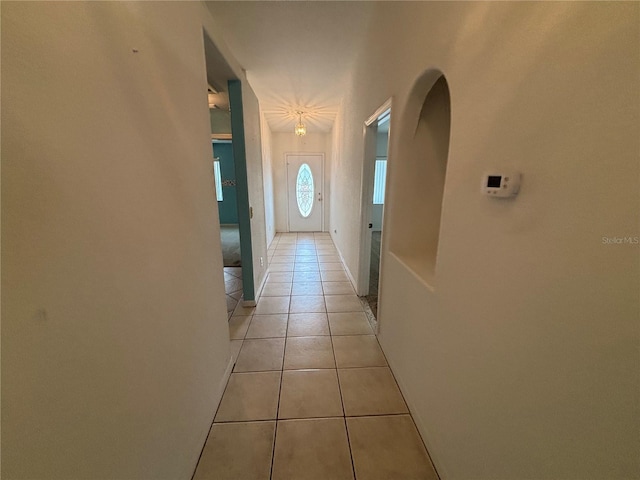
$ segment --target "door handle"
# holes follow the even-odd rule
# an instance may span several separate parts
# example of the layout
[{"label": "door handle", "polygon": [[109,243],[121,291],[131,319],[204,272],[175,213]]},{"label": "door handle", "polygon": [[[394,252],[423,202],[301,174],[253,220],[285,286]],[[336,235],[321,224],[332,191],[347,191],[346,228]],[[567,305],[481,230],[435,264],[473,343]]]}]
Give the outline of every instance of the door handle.
[{"label": "door handle", "polygon": [[372,225],[373,227],[372,223],[369,223],[368,226],[369,229],[372,229]]},{"label": "door handle", "polygon": [[321,192],[318,192],[318,201],[322,201],[322,196]]}]

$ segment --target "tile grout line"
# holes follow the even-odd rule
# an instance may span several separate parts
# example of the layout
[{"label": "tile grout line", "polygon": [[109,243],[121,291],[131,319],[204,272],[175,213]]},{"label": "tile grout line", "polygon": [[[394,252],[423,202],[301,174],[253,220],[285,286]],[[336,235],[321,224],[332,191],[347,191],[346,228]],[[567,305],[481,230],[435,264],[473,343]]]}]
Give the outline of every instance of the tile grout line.
[{"label": "tile grout line", "polygon": [[211,432],[215,423],[215,419],[222,403],[222,399],[223,399],[233,374],[233,368],[235,368],[235,361],[232,369],[226,384],[219,401],[211,422],[207,435],[194,469],[191,479],[192,480],[194,479],[205,449],[208,441],[211,435]]},{"label": "tile grout line", "polygon": [[[324,419],[336,419],[379,417],[396,417],[407,416],[411,417],[411,413],[381,413],[363,414],[344,416],[346,415],[327,416],[327,415],[304,417],[280,418],[279,421],[294,421],[301,420]],[[229,420],[214,422],[214,425],[229,425],[236,424],[259,423],[275,422],[275,419],[256,419],[254,420]],[[289,372],[296,372],[305,371],[306,369],[299,370],[289,370]],[[263,372],[244,372],[247,373],[265,373]],[[264,371],[267,372],[277,372],[275,371]],[[316,369],[308,369],[309,370],[318,370]]]},{"label": "tile grout line", "polygon": [[[284,367],[284,357],[286,350],[286,329],[285,331],[285,340],[283,350],[283,355],[280,373],[280,379],[278,396],[278,400],[276,408],[275,417],[274,436],[272,446],[272,453],[269,478],[271,479],[273,475],[273,469],[275,458],[275,451],[277,435],[278,425],[278,416],[280,400],[281,396]],[[288,315],[287,313],[287,330],[288,328]]]},{"label": "tile grout line", "polygon": [[[344,402],[338,369],[337,359],[333,342],[333,335],[330,322],[328,320],[328,316],[329,314],[327,310],[327,321],[329,328],[330,338],[334,360],[335,365],[336,377],[338,384],[339,392],[343,413],[343,420],[345,431],[347,438],[347,442],[349,450],[349,454],[351,462],[353,478],[356,479],[355,465],[353,457],[353,452],[351,446],[351,441],[350,439]],[[327,308],[326,301],[326,295],[325,298],[325,309]]]},{"label": "tile grout line", "polygon": [[275,461],[275,452],[279,419],[279,409],[282,392],[282,388],[284,376],[284,363],[286,351],[287,337],[288,328],[289,324],[289,318],[291,302],[291,295],[289,295],[289,305],[287,315],[287,320],[286,324],[284,341],[283,350],[283,354],[280,373],[280,380],[278,396],[278,400],[276,408],[275,416],[275,420],[274,437],[273,442],[270,475],[269,479],[273,479],[273,469]]}]

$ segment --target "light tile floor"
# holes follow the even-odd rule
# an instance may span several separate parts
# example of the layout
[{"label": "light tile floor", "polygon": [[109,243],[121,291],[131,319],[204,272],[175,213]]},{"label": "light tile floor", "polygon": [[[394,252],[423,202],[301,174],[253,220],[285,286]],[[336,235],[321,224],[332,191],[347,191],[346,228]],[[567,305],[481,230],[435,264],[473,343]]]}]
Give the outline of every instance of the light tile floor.
[{"label": "light tile floor", "polygon": [[236,306],[230,321],[233,355],[237,359],[194,476],[194,480],[219,479],[257,480],[352,479],[364,480],[423,479],[438,479],[424,446],[360,301],[350,283],[329,234],[277,234],[269,251],[271,269],[261,296],[255,308]]},{"label": "light tile floor", "polygon": [[228,317],[231,317],[241,298],[243,293],[242,268],[240,267],[224,267],[224,273],[225,289],[227,308]]}]

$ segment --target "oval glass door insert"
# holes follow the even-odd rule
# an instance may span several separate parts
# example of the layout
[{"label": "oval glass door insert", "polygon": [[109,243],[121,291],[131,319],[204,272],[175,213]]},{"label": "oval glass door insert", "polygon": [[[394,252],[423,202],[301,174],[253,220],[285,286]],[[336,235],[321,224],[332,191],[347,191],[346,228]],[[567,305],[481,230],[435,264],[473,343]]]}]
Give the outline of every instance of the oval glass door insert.
[{"label": "oval glass door insert", "polygon": [[300,166],[297,176],[296,183],[296,194],[297,204],[300,214],[305,218],[309,217],[312,211],[314,195],[314,182],[311,170],[308,164],[305,163]]}]

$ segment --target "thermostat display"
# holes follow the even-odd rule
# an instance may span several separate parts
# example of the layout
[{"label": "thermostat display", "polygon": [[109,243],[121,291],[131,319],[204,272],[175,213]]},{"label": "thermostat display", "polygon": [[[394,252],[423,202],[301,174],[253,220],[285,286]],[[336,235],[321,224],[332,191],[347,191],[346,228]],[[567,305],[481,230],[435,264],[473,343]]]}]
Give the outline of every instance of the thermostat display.
[{"label": "thermostat display", "polygon": [[505,172],[501,173],[493,173],[484,175],[483,179],[482,188],[483,192],[488,196],[501,197],[508,197],[516,195],[519,191],[520,185],[520,174],[513,172]]}]

